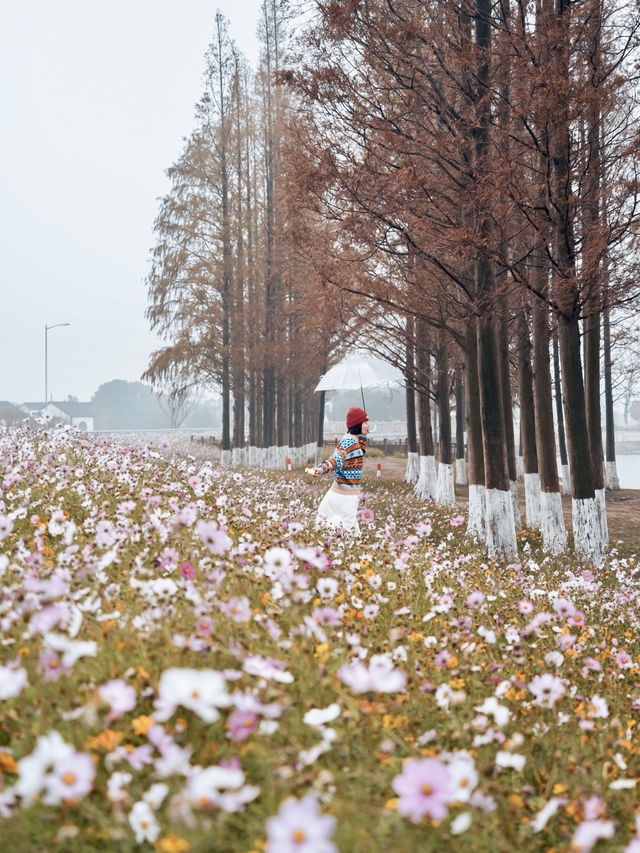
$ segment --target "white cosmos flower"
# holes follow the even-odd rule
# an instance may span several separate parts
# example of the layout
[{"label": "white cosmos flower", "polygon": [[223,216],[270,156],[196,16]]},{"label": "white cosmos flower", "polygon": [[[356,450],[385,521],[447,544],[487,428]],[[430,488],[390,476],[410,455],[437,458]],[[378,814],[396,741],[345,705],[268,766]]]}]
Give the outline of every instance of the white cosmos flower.
[{"label": "white cosmos flower", "polygon": [[492,715],[496,724],[500,727],[504,726],[507,723],[511,716],[511,711],[505,706],[499,703],[494,695],[484,700],[483,705],[475,706],[475,710],[479,711],[480,713]]},{"label": "white cosmos flower", "polygon": [[213,806],[218,804],[221,791],[225,789],[237,789],[243,786],[245,779],[244,773],[239,768],[211,766],[206,768],[196,767],[190,772],[184,794],[193,803],[205,807]]},{"label": "white cosmos flower", "polygon": [[531,827],[533,832],[537,833],[541,831],[545,828],[548,821],[555,813],[559,807],[567,802],[566,798],[552,797],[540,811],[536,815],[531,823]]},{"label": "white cosmos flower", "polygon": [[226,684],[222,674],[210,669],[198,670],[187,668],[170,668],[163,673],[160,679],[154,719],[160,722],[167,720],[179,706],[193,710],[204,722],[211,723],[219,718],[218,708],[227,707],[233,702],[226,691]]},{"label": "white cosmos flower", "polygon": [[461,834],[468,830],[472,822],[471,812],[463,812],[456,817],[452,822],[451,829],[452,834],[457,835]]},{"label": "white cosmos flower", "polygon": [[478,775],[473,758],[468,752],[461,750],[448,756],[442,755],[441,758],[446,759],[450,777],[452,792],[451,801],[465,802],[469,801],[472,793],[478,783]]},{"label": "white cosmos flower", "polygon": [[0,666],[0,700],[6,700],[19,695],[28,682],[27,673],[25,669],[20,667],[15,669],[7,666]]},{"label": "white cosmos flower", "polygon": [[134,832],[136,841],[139,845],[147,841],[154,843],[160,832],[160,827],[149,804],[143,801],[138,801],[134,805],[129,815],[129,822]]},{"label": "white cosmos flower", "polygon": [[267,679],[271,679],[283,683],[290,683],[294,681],[293,675],[287,671],[284,664],[277,660],[270,658],[266,658],[259,655],[253,655],[245,658],[243,664],[243,668],[247,673]]},{"label": "white cosmos flower", "polygon": [[496,756],[495,763],[497,767],[514,769],[518,771],[522,770],[526,762],[526,756],[519,754],[515,754],[508,751],[499,751]]},{"label": "white cosmos flower", "polygon": [[64,513],[60,508],[59,510],[54,511],[48,523],[48,531],[50,535],[55,536],[61,535],[65,529],[66,517]]},{"label": "white cosmos flower", "polygon": [[81,656],[96,656],[97,652],[97,643],[94,641],[77,641],[69,639],[67,636],[50,632],[43,637],[43,645],[54,650],[62,653],[62,662],[63,666],[71,668]]},{"label": "white cosmos flower", "polygon": [[143,796],[143,800],[150,805],[152,809],[158,809],[168,794],[169,788],[167,784],[163,783],[155,783],[147,790]]},{"label": "white cosmos flower", "polygon": [[333,578],[327,577],[323,577],[318,580],[316,586],[319,594],[323,601],[329,601],[334,598],[338,591],[338,582]]},{"label": "white cosmos flower", "polygon": [[44,789],[49,771],[57,762],[65,760],[74,753],[74,749],[70,744],[66,743],[60,734],[55,730],[39,737],[34,751],[21,759],[18,763],[18,771],[19,777],[14,789],[16,794],[21,797],[24,805],[29,805],[36,796]]},{"label": "white cosmos flower", "polygon": [[340,707],[336,702],[323,709],[319,708],[315,708],[308,711],[303,718],[303,722],[313,727],[321,726],[336,719],[340,714]]}]

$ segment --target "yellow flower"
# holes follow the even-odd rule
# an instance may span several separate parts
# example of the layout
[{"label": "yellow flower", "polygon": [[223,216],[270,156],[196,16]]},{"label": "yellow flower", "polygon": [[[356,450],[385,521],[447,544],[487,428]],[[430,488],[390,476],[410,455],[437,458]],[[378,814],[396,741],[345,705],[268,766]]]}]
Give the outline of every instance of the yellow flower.
[{"label": "yellow flower", "polygon": [[190,845],[187,840],[172,833],[158,840],[156,847],[160,853],[185,853],[190,849]]}]

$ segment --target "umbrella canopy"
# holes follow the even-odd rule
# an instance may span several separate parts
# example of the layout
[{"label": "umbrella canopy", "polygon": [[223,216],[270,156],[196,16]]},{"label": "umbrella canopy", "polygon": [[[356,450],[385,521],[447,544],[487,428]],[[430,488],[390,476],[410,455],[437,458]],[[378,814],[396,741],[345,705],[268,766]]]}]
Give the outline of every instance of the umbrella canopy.
[{"label": "umbrella canopy", "polygon": [[361,389],[375,387],[386,387],[404,384],[404,378],[401,371],[387,362],[374,356],[351,353],[346,356],[323,375],[313,391]]}]

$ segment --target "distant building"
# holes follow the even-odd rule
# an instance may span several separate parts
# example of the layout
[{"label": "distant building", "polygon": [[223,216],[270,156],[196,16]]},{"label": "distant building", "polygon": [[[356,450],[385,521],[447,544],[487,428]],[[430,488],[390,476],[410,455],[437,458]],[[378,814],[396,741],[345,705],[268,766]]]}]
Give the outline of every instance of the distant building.
[{"label": "distant building", "polygon": [[25,419],[25,411],[8,401],[0,401],[0,421],[3,421],[9,424],[17,423]]},{"label": "distant building", "polygon": [[94,411],[91,404],[87,403],[64,401],[51,401],[44,406],[44,411],[53,418],[60,420],[64,423],[74,426],[81,430],[88,431],[94,431]]},{"label": "distant building", "polygon": [[27,415],[33,417],[39,416],[45,406],[45,402],[26,402],[21,404],[19,408]]}]

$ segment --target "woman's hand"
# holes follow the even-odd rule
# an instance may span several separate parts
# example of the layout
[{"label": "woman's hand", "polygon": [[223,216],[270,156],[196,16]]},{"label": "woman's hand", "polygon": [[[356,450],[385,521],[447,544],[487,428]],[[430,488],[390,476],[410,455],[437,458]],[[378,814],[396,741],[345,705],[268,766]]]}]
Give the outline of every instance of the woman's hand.
[{"label": "woman's hand", "polygon": [[305,468],[305,473],[312,477],[316,477],[320,475],[320,473],[317,468],[314,467],[310,468]]}]

